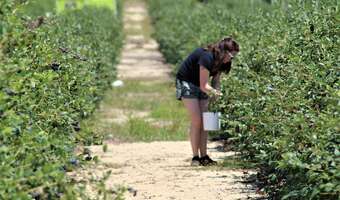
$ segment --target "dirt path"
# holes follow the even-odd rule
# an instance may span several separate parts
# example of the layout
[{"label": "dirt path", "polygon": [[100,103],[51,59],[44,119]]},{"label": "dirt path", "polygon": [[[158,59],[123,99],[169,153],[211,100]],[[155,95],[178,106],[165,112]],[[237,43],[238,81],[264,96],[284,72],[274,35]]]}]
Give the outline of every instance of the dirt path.
[{"label": "dirt path", "polygon": [[[182,200],[218,200],[223,199],[227,200],[246,199],[254,195],[254,191],[248,186],[240,182],[245,173],[252,173],[239,170],[227,170],[220,167],[190,167],[191,151],[190,143],[187,141],[174,142],[170,141],[160,141],[158,142],[118,143],[106,142],[107,150],[103,152],[103,146],[90,146],[89,148],[94,156],[98,156],[100,162],[92,168],[78,171],[76,176],[81,177],[85,177],[91,173],[93,177],[100,177],[108,171],[112,172],[110,177],[105,181],[108,188],[123,186],[127,188],[129,192],[125,193],[125,199],[142,200],[150,199],[161,200],[173,199]],[[171,68],[165,64],[162,56],[158,49],[158,45],[156,41],[150,38],[149,32],[144,30],[150,29],[150,24],[145,5],[142,1],[132,1],[125,4],[124,26],[127,34],[120,64],[118,66],[118,78],[124,81],[131,80],[140,81],[152,87],[155,83],[172,81],[169,75]],[[221,161],[225,157],[235,154],[232,152],[222,152],[220,144],[211,142],[208,146],[209,155],[214,159]],[[124,119],[120,120],[110,120],[118,123],[124,123]],[[142,95],[134,101],[149,97]],[[135,93],[139,93],[137,87]],[[102,108],[108,110],[111,108]]]},{"label": "dirt path", "polygon": [[[201,167],[193,167],[189,166],[189,161],[191,156],[189,143],[186,141],[181,142],[162,142],[140,143],[125,143],[113,145],[108,145],[108,149],[104,154],[102,146],[91,146],[92,153],[99,156],[100,162],[95,168],[90,170],[98,177],[102,177],[109,169],[112,173],[109,179],[106,181],[107,187],[112,188],[121,185],[127,188],[129,192],[125,194],[125,198],[129,200],[144,200],[148,199],[163,200],[171,199],[184,200],[226,200],[247,199],[253,195],[254,191],[250,190],[250,186],[245,185],[240,182],[243,176],[244,170],[224,170],[219,167],[211,167],[207,168]],[[209,143],[209,151],[211,156],[219,162],[226,156],[235,154],[231,152],[219,152],[219,143]]]}]

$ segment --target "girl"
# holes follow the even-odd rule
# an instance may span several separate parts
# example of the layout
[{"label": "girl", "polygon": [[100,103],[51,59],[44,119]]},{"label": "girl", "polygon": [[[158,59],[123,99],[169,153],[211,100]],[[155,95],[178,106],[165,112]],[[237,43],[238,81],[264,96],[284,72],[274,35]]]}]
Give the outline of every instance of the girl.
[{"label": "girl", "polygon": [[[208,105],[209,99],[222,95],[220,91],[220,77],[222,72],[228,74],[231,69],[231,64],[232,60],[239,51],[239,46],[231,37],[227,37],[218,42],[210,45],[205,48],[198,48],[191,53],[184,61],[181,65],[176,75],[176,96],[178,100],[182,100],[189,114],[191,121],[190,136],[190,140],[193,153],[191,164],[193,166],[204,165],[202,166],[218,164],[217,162],[212,160],[207,154],[207,144],[208,136],[207,131],[203,131],[202,113],[208,111]],[[212,77],[211,86],[209,83],[209,78]]]}]

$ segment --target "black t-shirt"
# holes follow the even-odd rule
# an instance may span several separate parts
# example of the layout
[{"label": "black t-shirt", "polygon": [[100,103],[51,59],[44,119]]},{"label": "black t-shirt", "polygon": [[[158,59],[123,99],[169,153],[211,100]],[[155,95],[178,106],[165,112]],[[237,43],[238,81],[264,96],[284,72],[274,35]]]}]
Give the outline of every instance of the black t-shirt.
[{"label": "black t-shirt", "polygon": [[214,64],[214,60],[213,55],[211,52],[207,51],[202,48],[197,48],[184,60],[179,69],[176,75],[177,78],[184,81],[190,82],[198,86],[200,85],[200,77],[199,79],[200,66],[204,66],[210,73],[210,75]]}]

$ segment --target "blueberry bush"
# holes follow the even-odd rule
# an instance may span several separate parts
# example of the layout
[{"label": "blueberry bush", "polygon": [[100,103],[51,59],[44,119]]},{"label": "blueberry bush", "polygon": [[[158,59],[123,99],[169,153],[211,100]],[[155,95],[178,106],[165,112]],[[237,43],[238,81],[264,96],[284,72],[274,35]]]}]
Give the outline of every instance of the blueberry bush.
[{"label": "blueberry bush", "polygon": [[[104,90],[109,87],[116,74],[115,67],[122,43],[122,36],[120,15],[116,16],[109,8],[85,6],[81,9],[67,10],[56,15],[51,10],[49,15],[45,15],[47,7],[41,5],[48,5],[45,0],[36,4],[44,8],[40,15],[38,12],[39,6],[33,9],[35,4],[31,4],[24,0],[1,0],[0,5],[0,167],[0,199],[75,199],[78,195],[73,182],[66,176],[66,172],[72,169],[78,162],[74,154],[74,149],[77,144],[82,143],[88,144],[100,142],[101,139],[89,133],[80,133],[80,121],[91,114],[102,97]],[[25,6],[34,6],[29,9]]]}]

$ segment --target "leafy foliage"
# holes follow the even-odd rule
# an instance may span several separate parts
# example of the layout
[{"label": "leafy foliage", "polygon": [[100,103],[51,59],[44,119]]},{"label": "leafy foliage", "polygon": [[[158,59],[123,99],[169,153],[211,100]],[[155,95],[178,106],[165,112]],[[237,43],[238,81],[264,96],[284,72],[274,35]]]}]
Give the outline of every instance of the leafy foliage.
[{"label": "leafy foliage", "polygon": [[193,0],[180,1],[166,0],[149,0],[150,9],[156,28],[156,35],[162,50],[169,62],[179,64],[194,48],[214,42],[226,35],[232,35],[240,43],[241,52],[234,64],[231,74],[223,79],[222,87],[224,96],[219,103],[219,109],[223,112],[224,132],[234,138],[238,149],[246,158],[259,161],[260,172],[257,177],[262,181],[265,191],[274,199],[338,199],[340,190],[339,148],[340,144],[339,131],[339,62],[339,6],[337,0],[321,1],[274,1],[270,4],[258,1],[216,0],[207,2],[203,4]]},{"label": "leafy foliage", "polygon": [[28,1],[27,5],[24,6],[21,12],[23,12],[20,14],[24,15],[29,16],[33,18],[38,17],[42,15],[48,15],[56,12],[56,4],[55,0],[43,0],[45,1],[39,0],[31,0],[29,1]]},{"label": "leafy foliage", "polygon": [[80,9],[84,7],[85,6],[95,6],[108,8],[112,10],[115,14],[118,5],[116,4],[120,4],[120,2],[115,0],[99,0],[101,1],[95,0],[53,0],[55,2],[56,6],[56,10],[58,13],[63,11],[65,8],[70,9]]},{"label": "leafy foliage", "polygon": [[115,70],[114,65],[121,46],[122,36],[120,19],[115,17],[111,10],[103,8],[85,7],[80,10],[66,11],[57,16],[42,17],[32,19],[17,11],[25,8],[22,1],[2,0],[0,8],[1,18],[2,36],[0,42],[0,173],[0,199],[39,199],[74,198],[76,192],[71,181],[65,176],[65,172],[71,169],[77,158],[73,158],[73,150],[76,142],[92,143],[101,140],[90,133],[79,135],[79,121],[92,113],[106,88],[115,76]]}]

